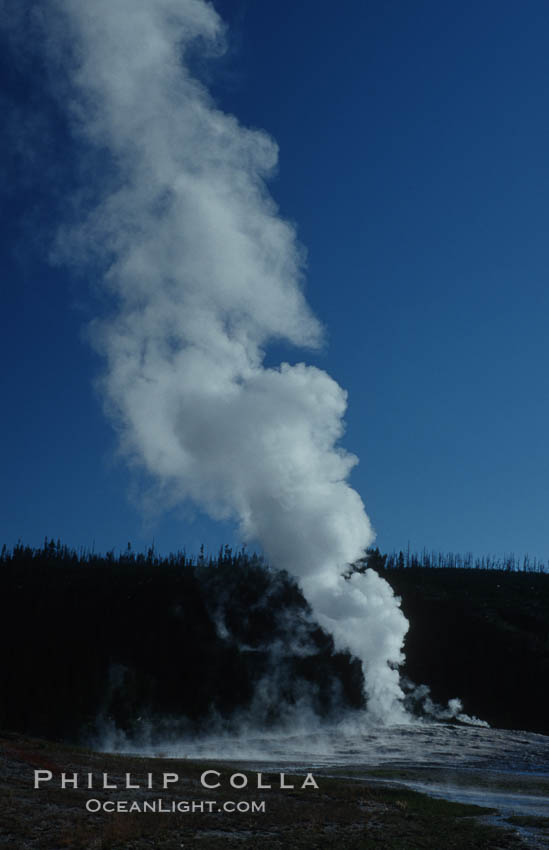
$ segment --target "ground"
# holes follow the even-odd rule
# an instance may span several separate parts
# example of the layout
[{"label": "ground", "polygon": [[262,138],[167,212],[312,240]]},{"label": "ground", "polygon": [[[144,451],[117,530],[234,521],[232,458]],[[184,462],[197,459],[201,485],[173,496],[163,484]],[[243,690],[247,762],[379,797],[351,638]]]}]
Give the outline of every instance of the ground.
[{"label": "ground", "polygon": [[[296,786],[293,790],[279,788],[279,775],[266,771],[262,780],[273,784],[270,790],[257,790],[257,772],[221,761],[214,765],[182,759],[150,758],[98,754],[79,748],[6,733],[0,734],[0,848],[12,850],[149,850],[225,850],[229,848],[273,850],[308,848],[347,850],[511,850],[528,847],[515,829],[519,824],[503,828],[484,823],[481,817],[490,810],[433,799],[401,787],[381,786],[374,780],[328,777],[317,772],[314,776],[319,788],[300,788],[303,778],[285,778]],[[212,801],[213,811],[163,813],[86,811],[87,800],[138,802],[160,800],[169,808],[172,801]],[[60,773],[79,774],[79,785],[86,784],[89,772],[98,783],[106,771],[109,784],[119,784],[117,790],[60,788]],[[209,791],[201,785],[200,776],[208,767],[221,772],[222,788]],[[225,803],[265,803],[265,811],[225,811]],[[249,776],[248,788],[236,790],[227,782],[230,775],[238,771]],[[53,780],[34,790],[34,770],[51,771]],[[130,783],[145,785],[151,772],[156,788],[125,789],[126,773],[130,773]],[[179,780],[165,791],[161,786],[163,772],[179,774]],[[541,833],[547,824],[536,824]]]}]

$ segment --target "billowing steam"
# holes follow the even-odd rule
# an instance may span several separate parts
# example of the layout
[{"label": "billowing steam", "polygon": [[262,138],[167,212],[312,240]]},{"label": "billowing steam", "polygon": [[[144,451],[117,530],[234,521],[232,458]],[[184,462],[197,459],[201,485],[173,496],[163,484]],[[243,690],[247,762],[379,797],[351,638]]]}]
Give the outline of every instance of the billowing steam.
[{"label": "billowing steam", "polygon": [[398,670],[407,623],[388,584],[371,571],[343,580],[346,565],[361,556],[374,537],[361,500],[346,480],[357,459],[337,446],[342,433],[347,394],[323,371],[300,362],[267,369],[263,364],[266,345],[276,339],[311,348],[320,344],[323,333],[302,295],[302,254],[291,225],[282,219],[264,184],[277,164],[277,146],[265,133],[241,127],[235,118],[220,111],[187,67],[190,51],[220,51],[224,28],[212,6],[202,0],[50,0],[44,19],[68,76],[73,125],[81,140],[108,153],[108,191],[59,236],[57,252],[62,261],[97,269],[116,301],[116,313],[93,326],[93,342],[108,361],[102,387],[109,412],[116,420],[124,450],[152,474],[169,500],[192,500],[215,518],[234,518],[245,541],[259,540],[271,562],[297,575],[319,622],[364,662],[370,713],[379,720],[402,717]]}]

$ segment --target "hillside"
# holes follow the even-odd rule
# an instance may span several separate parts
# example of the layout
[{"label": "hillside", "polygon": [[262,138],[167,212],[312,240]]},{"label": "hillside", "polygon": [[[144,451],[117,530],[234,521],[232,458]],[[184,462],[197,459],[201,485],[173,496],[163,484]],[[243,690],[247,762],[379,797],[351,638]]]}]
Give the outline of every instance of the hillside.
[{"label": "hillside", "polygon": [[256,557],[223,549],[215,559],[188,559],[183,553],[163,560],[150,552],[147,557],[129,552],[122,557],[79,556],[52,543],[39,550],[20,548],[0,562],[0,639],[3,655],[0,695],[0,728],[76,742],[112,726],[129,735],[140,734],[149,719],[164,720],[173,729],[193,733],[217,724],[229,729],[243,712],[259,727],[268,727],[292,711],[297,704],[325,718],[364,705],[361,663],[347,653],[335,652],[332,638],[316,625],[298,586],[286,573],[268,568]]},{"label": "hillside", "polygon": [[402,607],[410,623],[405,649],[406,655],[405,674],[416,683],[428,683],[436,700],[442,702],[457,696],[461,698],[466,712],[481,717],[494,726],[549,733],[549,716],[546,699],[549,676],[549,574],[492,570],[409,567],[402,569],[384,569],[382,574],[402,599]]},{"label": "hillside", "polygon": [[[287,574],[267,567],[259,557],[225,548],[215,558],[176,556],[137,555],[130,550],[118,558],[72,552],[53,542],[36,551],[20,546],[11,553],[4,551],[0,561],[0,638],[3,652],[0,727],[23,733],[73,741],[85,740],[110,726],[130,736],[140,734],[149,720],[170,722],[172,728],[191,733],[217,726],[231,729],[245,716],[262,729],[290,717],[297,706],[328,720],[365,705],[361,665],[347,653],[334,651],[333,639],[317,625],[295,581]],[[410,622],[403,673],[412,683],[429,685],[437,703],[459,696],[467,714],[478,716],[495,726],[549,733],[545,691],[549,675],[549,574],[490,570],[411,567],[379,569],[395,591]]]}]

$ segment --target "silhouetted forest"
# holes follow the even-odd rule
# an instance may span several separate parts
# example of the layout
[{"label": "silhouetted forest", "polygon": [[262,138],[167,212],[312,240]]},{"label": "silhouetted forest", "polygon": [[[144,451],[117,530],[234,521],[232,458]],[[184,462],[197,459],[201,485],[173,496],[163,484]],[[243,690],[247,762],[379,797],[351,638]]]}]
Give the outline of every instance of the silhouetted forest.
[{"label": "silhouetted forest", "polygon": [[46,541],[40,550],[19,545],[12,551],[3,550],[0,562],[0,630],[2,653],[0,700],[0,727],[43,736],[77,740],[108,722],[132,735],[146,718],[169,718],[195,732],[221,718],[228,722],[247,710],[260,725],[275,724],[288,708],[299,703],[322,716],[364,705],[361,664],[347,653],[335,652],[332,639],[311,620],[309,608],[296,584],[286,573],[270,569],[259,557],[225,547],[214,557],[188,557],[184,552],[161,559],[152,549],[144,556],[129,549],[119,557],[72,551],[58,543]]},{"label": "silhouetted forest", "polygon": [[[0,699],[0,727],[60,739],[78,740],[108,722],[132,735],[144,718],[174,718],[189,731],[198,731],[220,718],[225,724],[237,723],[241,712],[251,712],[260,725],[274,724],[291,706],[304,706],[324,717],[336,717],[341,710],[364,707],[363,678],[359,662],[347,653],[335,652],[332,638],[313,622],[309,608],[295,581],[287,573],[271,569],[259,556],[223,547],[216,556],[176,554],[161,558],[151,548],[145,555],[128,550],[121,555],[75,552],[51,540],[38,550],[19,545],[0,554],[0,633],[2,652]],[[496,726],[549,733],[545,695],[549,672],[549,574],[531,569],[457,567],[429,554],[429,563],[411,555],[387,556],[374,549],[351,569],[376,568],[402,599],[403,610],[410,622],[403,674],[417,684],[428,683],[437,702],[460,696],[466,713],[476,715]]]},{"label": "silhouetted forest", "polygon": [[549,573],[549,564],[536,557],[532,558],[527,554],[522,557],[518,557],[513,553],[503,556],[488,555],[476,556],[470,552],[463,554],[450,552],[446,553],[424,550],[420,553],[411,552],[409,549],[382,555],[377,547],[368,550],[365,557],[358,563],[363,565],[367,563],[375,569],[434,568],[492,570],[511,572],[524,572]]},{"label": "silhouetted forest", "polygon": [[412,567],[379,570],[402,600],[402,608],[411,625],[405,643],[406,660],[403,673],[415,683],[427,683],[431,688],[433,698],[440,703],[456,696],[462,699],[465,712],[478,716],[496,727],[528,730],[549,734],[549,715],[547,703],[547,684],[549,680],[549,577],[547,573],[448,567],[444,569]]}]

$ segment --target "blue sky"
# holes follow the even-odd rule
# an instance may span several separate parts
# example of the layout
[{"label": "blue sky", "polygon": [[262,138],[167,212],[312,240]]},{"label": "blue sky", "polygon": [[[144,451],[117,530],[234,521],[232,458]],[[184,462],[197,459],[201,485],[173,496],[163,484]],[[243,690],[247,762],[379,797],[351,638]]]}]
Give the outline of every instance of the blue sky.
[{"label": "blue sky", "polygon": [[[328,371],[350,394],[344,445],[361,459],[350,480],[363,497],[382,550],[403,548],[524,554],[548,558],[549,479],[547,362],[549,174],[548,56],[549,9],[545,3],[347,3],[342,12],[321,1],[252,3],[226,0],[214,4],[228,24],[229,52],[221,60],[195,63],[220,107],[248,126],[266,129],[280,145],[279,172],[269,187],[284,216],[294,222],[308,254],[306,297],[327,330],[327,345],[320,354],[283,348],[271,350],[268,361],[304,359]],[[48,534],[75,546],[146,548],[153,539],[162,551],[235,541],[231,525],[214,523],[188,505],[158,516],[144,516],[140,507],[141,475],[116,457],[117,440],[93,385],[103,365],[85,340],[86,324],[106,307],[93,282],[47,262],[53,231],[70,212],[71,195],[84,179],[93,184],[93,171],[68,131],[62,108],[51,96],[38,52],[11,44],[2,51],[2,106],[6,121],[2,143],[3,227],[2,394],[2,470],[1,541],[38,543]]]}]

